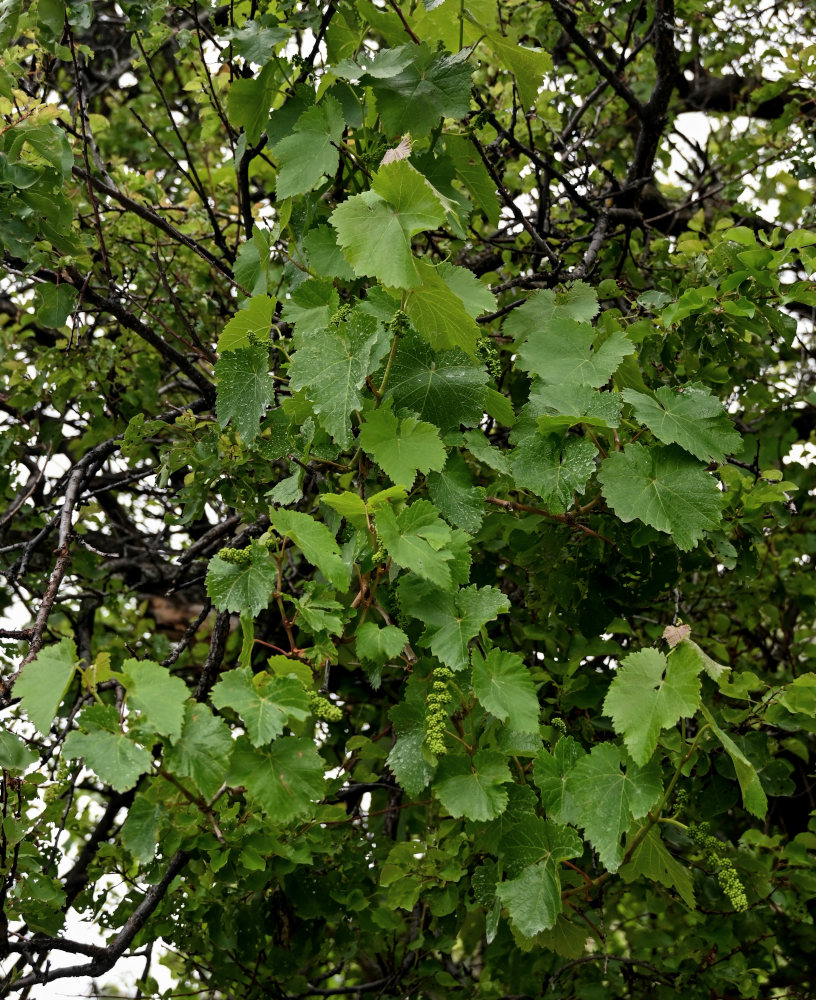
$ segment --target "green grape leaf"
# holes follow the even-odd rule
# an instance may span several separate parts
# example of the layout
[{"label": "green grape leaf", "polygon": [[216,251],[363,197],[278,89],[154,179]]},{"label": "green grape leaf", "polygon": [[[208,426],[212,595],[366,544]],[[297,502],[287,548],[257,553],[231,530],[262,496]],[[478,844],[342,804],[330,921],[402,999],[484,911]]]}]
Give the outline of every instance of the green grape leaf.
[{"label": "green grape leaf", "polygon": [[246,133],[246,141],[249,146],[257,143],[269,117],[269,112],[278,88],[276,77],[276,63],[271,61],[265,65],[256,78],[245,79],[239,78],[230,87],[227,98],[228,115],[231,122],[239,128],[243,127]]},{"label": "green grape leaf", "polygon": [[36,315],[37,321],[44,326],[59,329],[64,325],[69,315],[73,312],[78,300],[78,292],[69,284],[52,285],[48,282],[37,286],[36,301],[37,308]]},{"label": "green grape leaf", "polygon": [[303,242],[313,268],[319,274],[339,278],[345,281],[354,281],[355,273],[346,260],[337,242],[334,230],[329,225],[320,225],[309,230],[304,238]]},{"label": "green grape leaf", "polygon": [[745,808],[760,819],[764,819],[768,808],[767,798],[755,768],[733,740],[718,725],[706,705],[702,703],[701,710],[703,715],[722,746],[728,754],[733,764],[740,787]]},{"label": "green grape leaf", "polygon": [[121,792],[132,788],[143,773],[152,767],[153,757],[149,750],[136,744],[121,730],[118,713],[113,706],[94,705],[83,710],[78,717],[79,731],[75,730],[69,733],[64,743],[63,754],[67,760],[84,758],[85,765],[95,773],[102,782]]},{"label": "green grape leaf", "polygon": [[537,380],[530,390],[530,410],[537,415],[538,428],[541,434],[560,433],[577,424],[605,428],[613,428],[619,426],[622,403],[621,394],[614,392],[603,392],[589,387],[570,383],[553,385]]},{"label": "green grape leaf", "polygon": [[289,736],[277,739],[269,746],[255,749],[244,736],[235,741],[227,780],[232,787],[245,786],[248,796],[260,806],[273,823],[286,824],[309,812],[311,804],[322,799],[324,791],[324,763],[311,739],[301,739]]},{"label": "green grape leaf", "polygon": [[425,717],[424,706],[408,702],[404,702],[393,707],[389,714],[394,726],[395,742],[389,754],[386,762],[402,788],[412,797],[417,797],[428,784],[434,772],[423,751],[423,746],[425,739]]},{"label": "green grape leaf", "polygon": [[347,590],[350,582],[350,570],[344,561],[338,544],[325,524],[317,521],[309,514],[281,509],[270,511],[270,521],[272,526],[280,535],[289,537],[300,549],[308,561],[318,568],[325,578],[341,591]]},{"label": "green grape leaf", "polygon": [[515,79],[523,109],[529,109],[536,104],[539,88],[545,75],[551,72],[553,67],[552,58],[549,53],[539,49],[532,49],[509,41],[497,32],[489,31],[487,35],[487,41],[494,53],[512,74]]},{"label": "green grape leaf", "polygon": [[295,327],[294,345],[297,347],[313,344],[313,336],[324,336],[323,332],[339,309],[339,296],[332,280],[325,278],[314,278],[305,281],[293,290],[283,307],[282,319]]},{"label": "green grape leaf", "polygon": [[417,332],[436,350],[459,349],[471,358],[476,358],[476,345],[481,335],[478,325],[465,307],[463,300],[452,290],[434,266],[416,259],[415,266],[418,280],[409,286],[405,298],[405,310]]},{"label": "green grape leaf", "polygon": [[534,762],[533,771],[534,780],[541,792],[541,800],[546,816],[560,824],[576,823],[580,814],[579,804],[568,789],[568,778],[578,761],[586,755],[584,750],[572,737],[564,736],[556,744],[552,753],[544,751],[539,752]]},{"label": "green grape leaf", "polygon": [[637,518],[657,529],[671,535],[680,549],[691,550],[706,531],[717,529],[721,520],[721,495],[716,481],[699,462],[677,446],[648,448],[636,442],[626,446],[623,452],[616,452],[604,461],[598,474],[607,501],[621,520],[628,522]]},{"label": "green grape leaf", "polygon": [[211,695],[212,702],[218,709],[233,708],[245,724],[250,741],[257,747],[269,743],[281,734],[289,718],[302,721],[310,715],[309,696],[300,681],[293,677],[271,676],[264,671],[253,675],[250,670],[239,668],[222,674]]},{"label": "green grape leaf", "polygon": [[367,527],[366,503],[357,494],[346,491],[339,494],[322,494],[319,501],[337,513],[358,530],[365,531]]},{"label": "green grape leaf", "polygon": [[575,831],[532,816],[515,825],[501,841],[501,855],[508,872],[515,877],[500,884],[496,890],[499,898],[507,908],[511,921],[520,932],[528,937],[553,927],[562,909],[559,862],[582,855],[583,845]]},{"label": "green grape leaf", "polygon": [[23,667],[14,684],[13,696],[21,699],[21,705],[28,718],[41,734],[47,734],[62,701],[74,676],[77,656],[75,644],[71,639],[64,638],[57,644],[43,648],[34,659]]},{"label": "green grape leaf", "polygon": [[[620,874],[626,883],[631,883],[643,877],[648,878],[668,888],[674,888],[691,911],[695,909],[695,899],[692,876],[690,870],[670,854],[660,835],[659,829],[655,826],[646,833],[630,859],[620,870]],[[637,836],[640,831],[636,830],[632,836]]]},{"label": "green grape leaf", "polygon": [[419,641],[423,645],[429,647],[434,655],[446,665],[457,671],[465,668],[469,661],[468,649],[469,643],[487,622],[495,620],[498,614],[510,611],[509,599],[497,589],[487,586],[479,588],[474,584],[455,593],[431,590],[420,582],[407,577],[400,589],[400,603],[405,613],[425,623],[426,627]]},{"label": "green grape leaf", "polygon": [[139,661],[135,659],[127,659],[122,667],[123,678],[127,692],[127,704],[129,709],[133,709],[140,713],[139,726],[146,726],[153,732],[176,738],[180,737],[186,702],[190,694],[186,685],[180,677],[173,676],[168,669],[150,660]]},{"label": "green grape leaf", "polygon": [[477,698],[483,707],[497,718],[519,732],[538,732],[539,703],[535,687],[522,658],[518,655],[493,648],[485,658],[474,651],[473,658],[472,685]]},{"label": "green grape leaf", "polygon": [[490,290],[473,272],[466,268],[456,266],[448,262],[443,262],[437,268],[437,272],[443,279],[448,286],[462,302],[467,313],[474,319],[486,312],[493,312],[497,306],[496,298]]},{"label": "green grape leaf", "polygon": [[346,258],[358,276],[368,275],[380,279],[385,285],[411,289],[421,281],[411,249],[411,237],[417,232],[435,228],[445,220],[445,208],[438,194],[429,182],[405,159],[382,166],[375,176],[370,190],[349,198],[335,209],[329,220],[337,234],[337,240]]},{"label": "green grape leaf", "polygon": [[343,630],[343,606],[338,602],[324,597],[318,592],[313,584],[307,584],[306,593],[300,598],[296,598],[286,595],[286,599],[295,605],[299,613],[299,619],[314,634],[325,632],[335,635],[340,635]]},{"label": "green grape leaf", "polygon": [[580,280],[566,290],[558,293],[550,289],[541,290],[532,295],[519,307],[513,310],[505,320],[503,330],[505,334],[519,343],[553,321],[567,319],[582,324],[589,324],[599,311],[596,290]]},{"label": "green grape leaf", "polygon": [[587,929],[585,925],[571,922],[561,913],[558,918],[553,928],[536,936],[535,942],[539,947],[550,950],[567,959],[576,959],[586,955],[587,939]]},{"label": "green grape leaf", "polygon": [[450,754],[443,757],[438,766],[434,781],[434,791],[446,810],[454,817],[465,817],[470,820],[483,821],[494,819],[504,811],[508,802],[508,794],[503,785],[512,780],[505,757],[495,751],[483,750],[475,754],[473,758],[463,754]]},{"label": "green grape leaf", "polygon": [[243,28],[222,28],[218,33],[229,40],[235,52],[243,57],[248,62],[264,65],[269,62],[281,47],[281,43],[289,39],[289,31],[284,27],[272,27],[262,26],[258,21],[247,20]]},{"label": "green grape leaf", "polygon": [[472,142],[463,135],[446,134],[444,138],[446,151],[454,163],[457,178],[464,185],[474,204],[484,215],[487,220],[494,228],[498,226],[501,211],[495,186]]},{"label": "green grape leaf", "polygon": [[710,657],[692,639],[686,638],[676,645],[670,656],[679,663],[683,663],[689,669],[704,670],[712,680],[719,684],[725,684],[727,676],[731,671],[730,667],[718,663]]},{"label": "green grape leaf", "polygon": [[16,37],[17,27],[22,5],[21,0],[4,0],[0,5],[0,51],[4,51],[12,44]]},{"label": "green grape leaf", "polygon": [[337,145],[342,136],[345,123],[340,105],[334,98],[326,95],[320,103],[307,109],[298,119],[291,132],[275,144],[273,150],[278,162],[278,171],[276,177],[276,192],[278,200],[307,192],[316,186],[324,175],[333,175],[337,170],[339,162],[339,153]]},{"label": "green grape leaf", "polygon": [[30,766],[39,760],[38,754],[27,746],[21,739],[7,729],[0,729],[0,769],[12,771],[24,771]]},{"label": "green grape leaf", "polygon": [[484,432],[480,430],[469,430],[464,435],[464,444],[474,458],[482,464],[503,475],[510,475],[510,466],[505,452],[491,444]]},{"label": "green grape leaf", "polygon": [[578,813],[577,822],[584,830],[586,837],[597,851],[602,864],[612,873],[618,870],[623,857],[620,840],[634,819],[642,818],[658,800],[662,791],[659,765],[653,761],[641,769],[629,763],[624,774],[622,770],[623,759],[619,748],[609,742],[594,747],[591,753],[581,758],[567,777],[566,791],[575,797]]},{"label": "green grape leaf", "polygon": [[214,716],[210,708],[199,702],[187,706],[181,735],[165,753],[165,765],[176,776],[190,778],[206,799],[212,799],[225,780],[233,743],[229,728],[221,718]]},{"label": "green grape leaf", "polygon": [[385,401],[393,398],[395,409],[406,409],[414,412],[421,418],[434,424],[443,431],[464,425],[475,426],[481,421],[485,408],[485,390],[488,379],[487,373],[460,350],[436,352],[424,341],[415,335],[400,337],[395,353],[385,395]]},{"label": "green grape leaf", "polygon": [[522,369],[540,377],[543,381],[556,384],[567,383],[596,387],[604,385],[616,371],[623,358],[633,353],[636,346],[620,331],[616,331],[595,350],[591,347],[598,331],[587,324],[568,318],[557,318],[545,324],[541,321],[518,350],[519,365]]},{"label": "green grape leaf", "polygon": [[388,349],[387,343],[378,348],[380,326],[375,318],[355,309],[348,318],[335,329],[322,330],[296,351],[289,368],[290,387],[294,390],[305,389],[321,424],[340,447],[346,448],[351,441],[350,413],[363,407],[360,391],[368,374],[377,367],[382,355],[382,347]]},{"label": "green grape leaf", "polygon": [[509,457],[511,469],[517,486],[528,489],[540,496],[549,510],[555,513],[564,513],[573,503],[575,493],[582,493],[595,469],[596,446],[590,441],[571,436],[528,434],[524,436]]},{"label": "green grape leaf", "polygon": [[241,614],[248,613],[254,618],[267,607],[272,594],[277,588],[277,566],[265,546],[253,541],[249,546],[250,560],[247,564],[238,564],[226,561],[216,554],[210,561],[206,581],[207,593],[218,610]]},{"label": "green grape leaf", "polygon": [[435,507],[428,501],[420,500],[406,507],[397,517],[390,506],[386,505],[377,510],[376,523],[379,536],[386,549],[396,563],[442,588],[450,587],[452,581],[451,572],[448,564],[453,557],[451,552],[443,547],[451,538],[450,529],[441,519]]},{"label": "green grape leaf", "polygon": [[485,490],[473,484],[471,472],[466,463],[458,453],[452,451],[443,470],[428,477],[428,489],[432,501],[451,524],[473,534],[479,530],[485,514]]},{"label": "green grape leaf", "polygon": [[598,296],[595,288],[582,281],[576,281],[557,295],[557,300],[559,315],[565,315],[579,322],[590,323],[599,312]]},{"label": "green grape leaf", "polygon": [[700,460],[723,462],[726,456],[740,450],[742,439],[717,398],[705,387],[697,382],[678,389],[663,386],[655,391],[654,398],[631,389],[624,390],[622,394],[626,402],[632,405],[636,419],[647,426],[658,439],[666,444],[677,444]]},{"label": "green grape leaf", "polygon": [[276,301],[273,296],[262,294],[251,297],[245,308],[238,311],[226,325],[219,338],[217,348],[218,352],[233,351],[250,347],[252,338],[256,338],[263,343],[268,342]]},{"label": "green grape leaf", "polygon": [[467,51],[454,56],[435,52],[424,42],[418,46],[405,46],[379,54],[361,79],[372,86],[386,133],[395,138],[407,132],[417,136],[425,135],[436,125],[441,117],[462,118],[470,111],[470,92],[472,68],[466,60]]},{"label": "green grape leaf", "polygon": [[622,736],[632,759],[642,766],[654,753],[661,730],[673,726],[682,718],[694,716],[700,703],[699,662],[678,658],[671,654],[667,657],[655,649],[644,649],[630,654],[622,660],[610,686],[603,705],[603,712],[612,719],[615,731]]},{"label": "green grape leaf", "polygon": [[446,454],[436,426],[412,417],[406,417],[400,421],[386,406],[367,413],[358,435],[359,444],[380,466],[396,485],[405,485],[409,490],[413,485],[417,472],[426,473],[432,470],[441,470],[445,464]]},{"label": "green grape leaf", "polygon": [[258,433],[260,420],[267,408],[274,400],[274,383],[269,373],[269,352],[266,346],[259,345],[224,353],[214,367],[218,383],[216,411],[219,423],[223,429],[231,421],[246,443],[252,442]]},{"label": "green grape leaf", "polygon": [[408,636],[400,629],[391,625],[380,628],[372,622],[367,621],[356,630],[356,646],[358,657],[377,663],[383,663],[400,655],[408,642]]},{"label": "green grape leaf", "polygon": [[161,806],[142,795],[135,798],[128,811],[127,817],[121,829],[121,840],[124,847],[140,864],[145,865],[154,859],[158,840],[159,824],[164,811]]}]

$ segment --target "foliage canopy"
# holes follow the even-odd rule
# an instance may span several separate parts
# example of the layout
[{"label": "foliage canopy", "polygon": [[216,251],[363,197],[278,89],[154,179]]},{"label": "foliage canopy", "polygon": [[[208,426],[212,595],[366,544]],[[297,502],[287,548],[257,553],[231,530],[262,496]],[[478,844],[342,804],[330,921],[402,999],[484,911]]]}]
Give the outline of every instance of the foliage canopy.
[{"label": "foliage canopy", "polygon": [[154,962],[169,966],[178,995],[261,997],[802,997],[814,995],[816,676],[813,480],[816,223],[814,219],[814,14],[807,4],[481,0],[248,0],[167,4],[159,0],[0,0],[0,343],[0,556],[3,572],[0,890],[2,994],[27,997],[69,978],[110,980],[123,956],[144,958],[138,996],[159,995]]}]

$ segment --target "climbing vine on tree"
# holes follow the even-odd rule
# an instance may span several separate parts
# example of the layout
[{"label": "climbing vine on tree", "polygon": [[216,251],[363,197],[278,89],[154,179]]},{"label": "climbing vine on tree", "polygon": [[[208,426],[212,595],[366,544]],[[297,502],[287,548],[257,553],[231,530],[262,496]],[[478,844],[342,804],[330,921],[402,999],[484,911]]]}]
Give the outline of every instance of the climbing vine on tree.
[{"label": "climbing vine on tree", "polygon": [[814,475],[814,14],[806,4],[761,8],[745,3],[474,0],[182,3],[141,0],[0,0],[0,423],[2,704],[0,826],[1,996],[41,997],[97,985],[137,996],[276,997],[807,997],[813,993],[816,703]]}]

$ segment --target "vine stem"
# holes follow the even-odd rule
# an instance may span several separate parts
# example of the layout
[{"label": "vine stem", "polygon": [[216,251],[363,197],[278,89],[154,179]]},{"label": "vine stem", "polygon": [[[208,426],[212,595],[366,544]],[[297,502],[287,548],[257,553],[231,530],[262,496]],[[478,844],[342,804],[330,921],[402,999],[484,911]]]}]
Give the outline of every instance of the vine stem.
[{"label": "vine stem", "polygon": [[[666,790],[655,810],[647,812],[647,822],[639,831],[628,846],[621,863],[621,867],[629,861],[641,843],[655,824],[662,820],[661,814],[672,793],[675,786],[681,775],[684,766],[694,753],[703,734],[710,728],[710,724],[706,724],[698,732],[688,751],[679,762]],[[592,881],[593,887],[598,888],[611,877],[610,872],[606,871]],[[563,899],[586,887],[582,886],[577,886],[562,893]]]},{"label": "vine stem", "polygon": [[378,407],[380,403],[386,387],[395,355],[399,336],[395,333],[392,343],[384,374],[379,389],[374,392],[377,398],[377,402],[376,406]]}]

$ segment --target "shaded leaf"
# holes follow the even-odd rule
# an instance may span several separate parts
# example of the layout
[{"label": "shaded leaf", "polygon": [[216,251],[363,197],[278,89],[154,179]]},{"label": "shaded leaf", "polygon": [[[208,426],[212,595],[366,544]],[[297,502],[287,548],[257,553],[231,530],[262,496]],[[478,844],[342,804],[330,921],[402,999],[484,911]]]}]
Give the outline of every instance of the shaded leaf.
[{"label": "shaded leaf", "polygon": [[233,787],[244,786],[249,797],[260,805],[272,822],[286,824],[308,812],[312,803],[322,798],[324,787],[324,764],[311,739],[299,739],[291,736],[280,738],[267,747],[254,748],[244,736],[235,741],[227,780]]},{"label": "shaded leaf", "polygon": [[504,784],[512,780],[508,766],[502,755],[493,751],[485,750],[477,752],[472,759],[466,755],[445,755],[438,766],[434,782],[434,791],[445,808],[452,816],[481,821],[494,819],[503,812],[507,805],[508,797]]},{"label": "shaded leaf", "polygon": [[215,366],[215,373],[218,381],[217,394],[217,417],[222,428],[231,422],[248,444],[257,436],[261,417],[274,399],[274,383],[269,373],[269,352],[266,346],[259,345],[224,353]]},{"label": "shaded leaf", "polygon": [[611,872],[617,871],[624,857],[620,839],[629,828],[633,819],[642,818],[659,799],[662,789],[659,767],[654,761],[642,769],[630,764],[622,771],[623,758],[618,747],[606,742],[594,747],[591,753],[581,758],[567,777],[566,787],[577,803],[577,822],[584,830],[586,837],[597,851],[602,864]]},{"label": "shaded leaf", "polygon": [[194,703],[187,706],[181,735],[165,753],[165,763],[169,770],[177,776],[190,778],[206,799],[211,799],[220,788],[225,779],[233,742],[228,726],[221,718],[214,716],[210,708],[202,703]]},{"label": "shaded leaf", "polygon": [[636,518],[664,532],[671,534],[679,548],[686,550],[693,548],[706,531],[718,528],[721,518],[720,492],[716,481],[701,464],[676,446],[647,448],[637,442],[626,446],[623,452],[616,452],[604,461],[598,474],[605,497],[620,519],[627,522]]},{"label": "shaded leaf", "polygon": [[485,390],[488,378],[483,368],[476,365],[466,354],[459,350],[436,352],[425,342],[416,336],[400,337],[395,354],[385,396],[386,400],[393,398],[395,409],[408,409],[439,427],[443,431],[460,425],[473,426],[481,421],[485,408]]},{"label": "shaded leaf", "polygon": [[289,368],[290,387],[294,390],[304,389],[322,425],[342,448],[347,447],[351,440],[350,413],[362,407],[360,391],[368,374],[377,367],[384,350],[388,349],[388,343],[377,346],[381,328],[376,319],[356,308],[348,318],[335,329],[322,330],[296,351]]},{"label": "shaded leaf", "polygon": [[307,192],[317,185],[324,175],[333,175],[337,170],[339,159],[337,144],[342,135],[345,124],[340,104],[330,96],[326,96],[320,103],[306,110],[295,123],[293,130],[274,146],[274,154],[278,161],[278,171],[276,177],[276,191],[278,200]]}]

